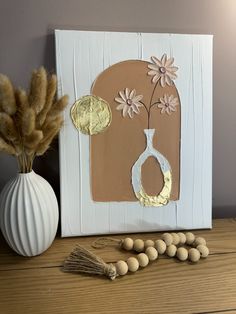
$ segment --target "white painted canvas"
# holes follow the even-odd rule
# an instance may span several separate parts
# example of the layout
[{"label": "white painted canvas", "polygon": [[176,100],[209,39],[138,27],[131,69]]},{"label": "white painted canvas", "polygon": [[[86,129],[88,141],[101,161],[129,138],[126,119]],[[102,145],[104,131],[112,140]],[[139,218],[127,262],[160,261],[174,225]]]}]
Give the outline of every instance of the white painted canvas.
[{"label": "white painted canvas", "polygon": [[[56,30],[56,55],[59,95],[68,94],[70,98],[70,103],[64,115],[65,123],[60,133],[60,173],[61,195],[61,224],[62,236],[77,236],[99,234],[146,232],[165,230],[211,228],[212,218],[212,58],[212,35],[193,35],[171,34],[140,33],[102,32]],[[138,202],[94,202],[91,197],[90,186],[89,145],[89,137],[77,131],[73,125],[70,116],[70,109],[74,102],[82,96],[89,95],[92,83],[101,72],[115,63],[126,60],[149,60],[150,56],[160,56],[166,53],[174,58],[181,72],[175,83],[181,98],[181,146],[180,179],[180,196],[178,201],[170,201],[166,206],[156,207],[144,207]]]}]

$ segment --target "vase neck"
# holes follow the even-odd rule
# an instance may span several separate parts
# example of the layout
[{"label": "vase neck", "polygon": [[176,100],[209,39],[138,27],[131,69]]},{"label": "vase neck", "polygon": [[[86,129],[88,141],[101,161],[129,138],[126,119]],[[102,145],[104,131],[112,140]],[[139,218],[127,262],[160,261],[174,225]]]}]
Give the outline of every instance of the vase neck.
[{"label": "vase neck", "polygon": [[153,139],[155,131],[155,129],[144,129],[144,132],[146,136],[147,146],[148,147],[152,146],[153,144]]}]

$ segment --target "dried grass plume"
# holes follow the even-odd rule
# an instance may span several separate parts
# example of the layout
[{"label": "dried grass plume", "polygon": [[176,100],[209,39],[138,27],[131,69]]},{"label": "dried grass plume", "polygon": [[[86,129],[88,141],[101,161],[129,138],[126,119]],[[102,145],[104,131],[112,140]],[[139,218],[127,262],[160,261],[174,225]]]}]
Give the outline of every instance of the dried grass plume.
[{"label": "dried grass plume", "polygon": [[56,75],[48,75],[45,69],[42,67],[37,70],[33,71],[30,84],[30,89],[28,94],[22,89],[15,89],[7,76],[0,74],[0,151],[17,156],[20,172],[25,173],[31,171],[34,158],[45,153],[45,151],[49,148],[52,141],[59,131],[63,123],[62,113],[68,103],[68,97],[64,95],[61,99],[56,99],[57,83]]}]

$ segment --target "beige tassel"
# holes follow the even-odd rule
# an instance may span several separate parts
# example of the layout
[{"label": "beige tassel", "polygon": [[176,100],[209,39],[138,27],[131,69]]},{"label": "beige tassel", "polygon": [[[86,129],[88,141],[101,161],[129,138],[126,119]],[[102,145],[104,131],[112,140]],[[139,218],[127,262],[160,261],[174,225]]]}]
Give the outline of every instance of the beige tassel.
[{"label": "beige tassel", "polygon": [[17,107],[18,115],[19,113],[22,114],[29,106],[28,97],[26,93],[23,89],[17,89],[15,92],[16,103]]},{"label": "beige tassel", "polygon": [[11,145],[7,143],[4,139],[0,137],[0,151],[7,153],[11,155],[17,155],[15,148]]},{"label": "beige tassel", "polygon": [[43,138],[43,132],[40,130],[34,130],[31,134],[26,137],[25,138],[24,144],[27,149],[34,149],[40,142]]},{"label": "beige tassel", "polygon": [[54,138],[59,131],[60,130],[60,126],[57,126],[51,134],[45,138],[43,138],[43,140],[39,144],[36,150],[36,156],[40,156],[44,154],[49,148]]},{"label": "beige tassel", "polygon": [[106,276],[112,280],[114,280],[118,275],[116,271],[116,267],[111,263],[107,264],[102,259],[86,249],[81,246],[77,245],[77,246],[67,259],[65,261],[62,270],[65,272],[75,272],[88,274],[95,275],[102,275]]},{"label": "beige tassel", "polygon": [[17,131],[14,124],[13,119],[7,114],[2,112],[1,114],[0,112],[0,132],[5,139],[9,141],[14,141],[17,139],[18,135]]},{"label": "beige tassel", "polygon": [[29,104],[35,111],[37,115],[43,108],[45,104],[47,87],[47,74],[44,68],[45,67],[41,67],[37,70],[36,70],[32,73],[31,84],[30,92],[29,97]]},{"label": "beige tassel", "polygon": [[15,114],[16,110],[16,106],[14,94],[14,90],[10,80],[9,80],[7,76],[0,74],[0,110],[2,110],[8,114],[11,115]]},{"label": "beige tassel", "polygon": [[31,108],[26,108],[26,110],[22,112],[21,123],[22,134],[23,136],[27,136],[31,134],[34,131],[35,127],[35,113],[33,109]]},{"label": "beige tassel", "polygon": [[66,95],[65,95],[62,97],[56,102],[52,105],[51,109],[48,114],[50,116],[54,116],[54,117],[60,114],[64,110],[68,103],[69,97]]},{"label": "beige tassel", "polygon": [[57,79],[56,75],[52,75],[49,79],[48,81],[47,92],[46,101],[44,107],[40,113],[39,114],[37,120],[38,120],[38,124],[41,126],[44,124],[46,117],[52,106],[54,98],[56,93],[57,85]]}]

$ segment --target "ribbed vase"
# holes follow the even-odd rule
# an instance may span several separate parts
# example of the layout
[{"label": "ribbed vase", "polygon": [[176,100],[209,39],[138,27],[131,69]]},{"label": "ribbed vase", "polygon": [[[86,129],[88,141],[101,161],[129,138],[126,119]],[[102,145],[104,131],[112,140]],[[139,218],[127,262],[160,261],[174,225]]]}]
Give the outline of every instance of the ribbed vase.
[{"label": "ribbed vase", "polygon": [[33,170],[29,173],[20,173],[13,179],[6,184],[0,195],[0,227],[3,234],[10,247],[19,254],[25,256],[33,256],[38,255],[45,251],[52,243],[56,234],[58,223],[58,215],[59,217],[57,199],[53,190],[49,183],[45,179],[38,175]]}]

